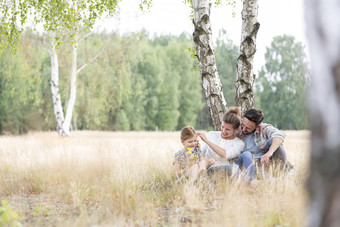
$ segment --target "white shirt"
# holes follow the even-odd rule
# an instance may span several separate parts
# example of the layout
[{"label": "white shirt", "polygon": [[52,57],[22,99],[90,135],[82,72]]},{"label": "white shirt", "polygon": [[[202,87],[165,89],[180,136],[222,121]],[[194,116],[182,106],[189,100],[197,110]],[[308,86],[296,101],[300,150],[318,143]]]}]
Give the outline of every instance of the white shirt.
[{"label": "white shirt", "polygon": [[216,153],[206,144],[203,145],[201,150],[205,153],[205,159],[210,160],[208,159],[213,158],[215,159],[215,164],[213,165],[222,165],[229,164],[228,160],[230,160],[238,157],[241,153],[243,151],[244,145],[243,141],[236,137],[234,139],[230,140],[223,139],[221,136],[221,132],[219,131],[212,131],[206,134],[207,139],[216,145],[222,148],[226,151],[226,158],[221,157]]}]

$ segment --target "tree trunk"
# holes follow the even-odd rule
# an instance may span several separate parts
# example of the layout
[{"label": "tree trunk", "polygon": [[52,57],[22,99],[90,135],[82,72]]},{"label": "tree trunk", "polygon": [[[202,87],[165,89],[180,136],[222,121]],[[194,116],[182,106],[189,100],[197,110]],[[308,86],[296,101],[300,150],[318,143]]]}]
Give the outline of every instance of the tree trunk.
[{"label": "tree trunk", "polygon": [[215,130],[220,130],[221,122],[222,117],[226,110],[226,102],[222,90],[222,86],[217,70],[214,50],[212,40],[212,31],[210,21],[210,10],[211,4],[206,0],[192,0],[194,15],[193,23],[195,28],[193,35],[193,38],[195,45],[199,62],[202,79],[202,86]]},{"label": "tree trunk", "polygon": [[68,102],[66,114],[65,119],[63,126],[63,129],[66,135],[69,136],[70,124],[71,124],[73,109],[75,104],[76,96],[76,87],[77,67],[77,49],[76,44],[73,44],[72,47],[72,64],[71,73],[70,92],[70,97]]},{"label": "tree trunk", "polygon": [[254,55],[256,51],[256,36],[260,26],[261,25],[257,22],[258,8],[257,0],[243,0],[242,21],[242,29],[240,49],[240,54],[237,61],[237,70],[238,78],[236,82],[236,104],[241,107],[241,111],[244,112],[253,106],[254,102],[253,93],[252,89],[255,78],[255,74],[253,74],[253,61]]},{"label": "tree trunk", "polygon": [[310,196],[308,226],[324,226],[331,227],[340,226],[340,142],[339,138],[340,126],[340,32],[340,8],[339,1],[327,0],[305,0],[305,10],[307,31],[310,47],[312,71],[312,84],[310,90],[311,124],[312,122],[312,137],[311,170],[308,185]]},{"label": "tree trunk", "polygon": [[64,118],[64,114],[61,102],[60,94],[59,89],[59,75],[58,66],[59,68],[58,61],[58,57],[56,52],[55,45],[51,45],[53,46],[49,50],[48,48],[51,58],[51,90],[54,109],[54,112],[57,124],[57,128],[56,128],[59,135],[66,135],[66,134],[63,129]]}]

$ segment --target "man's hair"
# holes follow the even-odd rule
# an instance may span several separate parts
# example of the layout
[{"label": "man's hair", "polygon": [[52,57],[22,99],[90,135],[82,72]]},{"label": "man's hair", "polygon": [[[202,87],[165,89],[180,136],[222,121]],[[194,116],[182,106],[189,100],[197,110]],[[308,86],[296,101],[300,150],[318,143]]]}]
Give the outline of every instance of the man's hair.
[{"label": "man's hair", "polygon": [[256,125],[257,126],[261,124],[264,118],[264,115],[262,110],[256,108],[252,108],[252,109],[247,110],[244,115],[243,117],[245,117],[249,120],[255,123]]}]

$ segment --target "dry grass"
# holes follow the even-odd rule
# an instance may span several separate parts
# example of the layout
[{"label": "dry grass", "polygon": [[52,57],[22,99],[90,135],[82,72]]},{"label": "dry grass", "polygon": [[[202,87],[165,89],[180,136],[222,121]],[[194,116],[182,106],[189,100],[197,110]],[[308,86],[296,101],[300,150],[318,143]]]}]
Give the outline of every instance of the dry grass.
[{"label": "dry grass", "polygon": [[82,132],[73,132],[71,138],[62,138],[53,133],[32,133],[25,136],[16,137],[6,136],[0,137],[0,199],[8,202],[12,209],[23,218],[19,221],[26,226],[159,226],[168,225],[172,226],[185,225],[204,226],[208,225],[217,226],[303,226],[306,214],[306,192],[304,188],[304,182],[307,176],[310,146],[309,141],[309,131],[287,131],[285,146],[289,159],[296,167],[295,174],[288,176],[280,176],[273,180],[262,179],[256,188],[249,188],[242,183],[228,179],[215,185],[211,184],[203,178],[200,182],[193,184],[189,183],[174,185],[175,177],[172,171],[172,156],[181,146],[178,132]]}]

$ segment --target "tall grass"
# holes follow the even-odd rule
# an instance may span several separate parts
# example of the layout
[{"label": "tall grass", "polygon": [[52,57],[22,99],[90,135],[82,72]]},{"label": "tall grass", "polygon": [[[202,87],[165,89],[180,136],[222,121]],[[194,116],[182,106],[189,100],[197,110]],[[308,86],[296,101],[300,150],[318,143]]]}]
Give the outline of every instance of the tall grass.
[{"label": "tall grass", "polygon": [[287,137],[285,144],[289,159],[296,167],[295,174],[288,176],[282,175],[273,180],[261,179],[256,187],[251,188],[238,180],[226,179],[213,184],[203,177],[196,183],[187,182],[182,184],[175,184],[175,177],[172,171],[172,156],[181,146],[178,132],[84,132],[73,132],[71,138],[62,138],[53,133],[32,133],[25,136],[16,137],[6,136],[0,137],[0,199],[8,202],[13,210],[20,214],[22,224],[29,226],[156,226],[168,225],[173,226],[187,224],[202,226],[208,225],[221,226],[300,226],[304,224],[306,204],[306,195],[304,183],[308,173],[309,149],[309,131],[286,131]]}]

